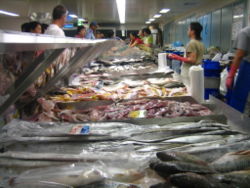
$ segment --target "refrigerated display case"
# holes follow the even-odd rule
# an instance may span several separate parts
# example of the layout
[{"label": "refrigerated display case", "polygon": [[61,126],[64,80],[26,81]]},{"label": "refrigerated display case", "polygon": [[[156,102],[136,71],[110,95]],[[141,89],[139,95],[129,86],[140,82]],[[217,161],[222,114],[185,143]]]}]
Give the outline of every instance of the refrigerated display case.
[{"label": "refrigerated display case", "polygon": [[0,111],[1,116],[10,106],[16,102],[19,98],[49,67],[61,60],[65,64],[60,64],[60,62],[52,68],[54,72],[50,79],[46,80],[46,84],[38,88],[38,91],[36,97],[44,94],[54,88],[59,81],[66,77],[74,71],[75,71],[80,67],[99,56],[100,54],[109,49],[114,45],[114,41],[110,40],[83,40],[72,38],[55,37],[43,35],[39,35],[8,31],[0,31],[0,53],[3,57],[7,53],[16,53],[25,52],[40,53],[40,55],[34,58],[33,62],[29,62],[29,66],[16,78],[15,83],[7,90],[9,96],[1,106]]},{"label": "refrigerated display case", "polygon": [[[234,113],[214,99],[205,107],[213,113],[208,115],[192,116],[180,116],[155,118],[147,119],[140,110],[132,109],[131,118],[122,120],[112,119],[99,122],[87,121],[71,122],[41,122],[14,120],[0,130],[0,186],[18,187],[41,186],[76,187],[86,185],[90,187],[117,187],[121,186],[146,187],[159,183],[165,183],[165,179],[160,177],[155,165],[162,165],[161,161],[155,162],[157,152],[169,152],[170,156],[174,152],[183,152],[190,153],[201,158],[202,164],[210,165],[209,163],[217,159],[227,152],[232,152],[250,149],[250,139],[248,134],[228,124],[228,119],[233,118]],[[0,38],[4,42],[0,44],[1,54],[11,51],[15,53],[26,51],[33,51],[46,50],[43,54],[37,57],[8,90],[10,95],[2,106],[0,112],[2,113],[19,99],[23,94],[44,72],[49,73],[39,86],[33,100],[46,96],[62,87],[68,86],[68,79],[71,74],[77,72],[82,73],[82,65],[85,65],[115,44],[114,41],[104,40],[91,41],[68,38],[63,38],[7,32],[2,31]],[[83,115],[86,109],[111,104],[116,107],[122,104],[136,103],[140,101],[159,102],[159,108],[167,101],[175,102],[183,103],[187,106],[202,107],[192,97],[188,96],[165,98],[150,98],[146,95],[143,99],[138,99],[118,101],[107,100],[87,101],[72,103],[61,103],[61,109],[71,110],[69,109],[80,110]],[[69,49],[70,53],[63,67],[54,63],[65,52],[65,48]],[[157,74],[142,75],[132,75],[131,80],[150,78],[159,79],[162,75]],[[146,106],[150,108],[154,106],[154,102]],[[233,124],[240,124],[241,120],[239,119]],[[206,173],[215,173],[209,169]],[[193,172],[189,169],[183,172]],[[140,102],[137,107],[143,106]],[[163,76],[170,77],[168,73]],[[175,108],[171,111],[179,111]],[[56,43],[51,43],[52,39]],[[51,70],[55,70],[52,75]],[[138,118],[138,114],[143,116]]]}]

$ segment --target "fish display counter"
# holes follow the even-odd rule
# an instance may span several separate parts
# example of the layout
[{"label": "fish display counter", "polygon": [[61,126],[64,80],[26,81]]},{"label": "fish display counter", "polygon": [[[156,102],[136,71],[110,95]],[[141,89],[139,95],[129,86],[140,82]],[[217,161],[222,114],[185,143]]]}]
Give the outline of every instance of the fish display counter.
[{"label": "fish display counter", "polygon": [[[27,109],[33,113],[29,116],[22,114],[22,120],[18,119],[13,120],[0,129],[0,187],[18,188],[39,187],[75,187],[96,188],[100,187],[113,188],[125,187],[129,188],[190,187],[233,187],[249,187],[250,179],[249,171],[250,135],[246,130],[249,123],[247,119],[235,119],[230,107],[223,106],[219,102],[212,98],[209,104],[199,104],[189,95],[183,84],[173,79],[169,72],[158,72],[153,70],[156,66],[147,55],[136,49],[127,48],[122,43],[100,56],[101,52],[111,46],[112,41],[99,41],[97,45],[87,44],[67,44],[66,47],[76,48],[71,55],[61,59],[55,62],[67,62],[63,65],[52,62],[64,51],[59,50],[43,64],[44,57],[37,62],[33,73],[30,69],[15,84],[10,97],[4,105],[5,109],[16,102],[10,99],[19,98],[44,72],[46,80],[39,88],[33,102],[39,105],[28,105],[20,108]],[[134,69],[142,69],[139,75]],[[51,48],[63,47],[58,44]],[[24,46],[30,50],[30,45]],[[53,68],[49,70],[51,64]]]}]

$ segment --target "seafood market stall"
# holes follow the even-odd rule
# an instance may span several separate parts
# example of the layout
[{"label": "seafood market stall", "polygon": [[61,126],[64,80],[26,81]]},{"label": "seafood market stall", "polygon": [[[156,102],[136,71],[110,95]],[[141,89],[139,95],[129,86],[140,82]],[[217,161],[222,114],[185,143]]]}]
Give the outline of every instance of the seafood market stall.
[{"label": "seafood market stall", "polygon": [[[27,109],[33,113],[25,112],[20,113],[21,118],[13,120],[0,129],[0,187],[86,187],[90,188],[103,187],[111,188],[126,187],[146,188],[151,187],[224,187],[247,187],[249,183],[249,159],[250,137],[246,129],[237,129],[236,126],[247,119],[233,121],[228,113],[231,109],[227,106],[222,107],[216,99],[211,100],[209,104],[198,104],[187,92],[187,88],[181,83],[172,78],[171,72],[157,72],[157,67],[151,58],[141,58],[140,51],[135,52],[140,56],[131,56],[131,49],[124,49],[119,55],[121,60],[110,58],[114,53],[108,51],[109,56],[103,52],[114,46],[114,42],[102,40],[93,41],[70,39],[53,38],[46,36],[29,36],[32,41],[24,43],[27,37],[16,33],[1,32],[3,40],[8,35],[12,35],[13,41],[3,41],[0,46],[1,54],[11,51],[20,52],[47,50],[43,55],[39,55],[22,73],[15,82],[8,90],[10,95],[0,108],[1,114],[13,104],[20,108]],[[36,90],[31,102],[22,96],[33,84]],[[134,71],[133,67],[144,70],[139,73]],[[45,40],[56,40],[53,44],[44,42]],[[33,102],[38,107],[32,108]],[[19,38],[20,43],[14,42]],[[119,65],[114,68],[115,63]]]}]

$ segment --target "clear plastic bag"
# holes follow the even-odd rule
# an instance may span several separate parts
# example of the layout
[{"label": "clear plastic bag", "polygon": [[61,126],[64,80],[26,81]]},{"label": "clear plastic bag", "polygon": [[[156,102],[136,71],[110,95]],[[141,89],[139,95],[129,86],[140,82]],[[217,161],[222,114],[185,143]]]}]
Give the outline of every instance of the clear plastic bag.
[{"label": "clear plastic bag", "polygon": [[36,183],[43,182],[50,182],[57,183],[70,186],[75,186],[86,185],[94,182],[98,182],[104,180],[107,176],[107,174],[103,172],[103,168],[100,164],[99,166],[90,165],[86,163],[86,164],[77,165],[75,164],[65,166],[55,167],[43,168],[26,171],[16,178],[11,182],[11,186],[14,186],[20,184]]},{"label": "clear plastic bag", "polygon": [[48,182],[43,181],[39,182],[27,182],[15,184],[14,186],[11,186],[11,188],[73,188],[72,186],[68,185],[61,184],[52,182]]},{"label": "clear plastic bag", "polygon": [[77,163],[65,166],[52,167],[35,169],[24,172],[17,177],[10,181],[12,186],[20,184],[34,183],[45,182],[52,182],[62,184],[64,185],[77,186],[87,185],[92,183],[104,181],[105,179],[118,182],[128,183],[132,183],[139,180],[145,176],[145,169],[148,166],[149,156],[140,157],[135,154],[128,154],[126,159],[121,159],[117,156],[116,158],[117,160],[105,162],[101,161],[92,163]]}]

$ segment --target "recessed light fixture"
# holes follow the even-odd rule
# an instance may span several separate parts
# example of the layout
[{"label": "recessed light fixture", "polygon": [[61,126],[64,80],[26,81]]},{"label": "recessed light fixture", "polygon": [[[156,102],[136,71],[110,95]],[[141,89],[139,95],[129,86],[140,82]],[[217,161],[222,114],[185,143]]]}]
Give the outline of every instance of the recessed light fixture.
[{"label": "recessed light fixture", "polygon": [[78,18],[78,16],[74,14],[69,14],[69,17],[74,18]]},{"label": "recessed light fixture", "polygon": [[154,18],[160,18],[161,16],[161,14],[156,14],[155,13]]},{"label": "recessed light fixture", "polygon": [[17,17],[21,15],[14,13],[2,10],[0,10],[0,14],[2,14],[10,16]]},{"label": "recessed light fixture", "polygon": [[148,24],[152,23],[149,21],[144,22],[147,24]]},{"label": "recessed light fixture", "polygon": [[120,22],[121,24],[125,24],[125,20],[126,8],[126,0],[116,0],[116,3],[119,16]]},{"label": "recessed light fixture", "polygon": [[164,14],[170,11],[170,9],[166,8],[163,9],[159,12],[162,14]]},{"label": "recessed light fixture", "polygon": [[152,19],[150,19],[148,20],[152,22],[156,20],[154,18],[150,18]]}]

